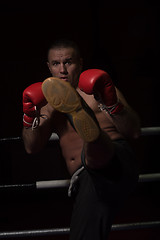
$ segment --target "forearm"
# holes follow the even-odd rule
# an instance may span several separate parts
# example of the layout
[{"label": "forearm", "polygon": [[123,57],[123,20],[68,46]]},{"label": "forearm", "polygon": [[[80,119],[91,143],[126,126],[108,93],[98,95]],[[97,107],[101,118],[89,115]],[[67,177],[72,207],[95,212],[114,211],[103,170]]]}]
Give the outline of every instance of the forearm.
[{"label": "forearm", "polygon": [[138,115],[134,110],[129,107],[124,106],[124,109],[120,113],[110,116],[108,116],[113,123],[117,129],[124,137],[128,139],[137,138],[139,137],[141,132],[140,127],[140,120]]},{"label": "forearm", "polygon": [[123,110],[120,112],[111,116],[109,116],[111,120],[116,127],[119,132],[126,138],[132,139],[133,138],[137,138],[139,137],[141,132],[140,125],[140,119],[138,115],[135,110],[133,110],[131,106],[130,106],[121,92],[116,88],[117,97],[122,104],[123,106]]},{"label": "forearm", "polygon": [[94,96],[97,101],[99,108],[106,113],[112,122],[113,124],[122,135],[127,138],[136,138],[139,136],[140,132],[140,123],[138,115],[131,108],[128,104],[123,95],[114,85],[108,73],[102,70],[98,69],[90,69],[85,71],[80,75],[79,82],[79,89],[87,94],[94,94]]},{"label": "forearm", "polygon": [[141,132],[140,125],[140,120],[138,115],[135,110],[132,109],[130,105],[129,105],[121,92],[117,89],[116,88],[117,97],[119,102],[121,103],[122,107],[121,111],[116,112],[112,114],[106,109],[105,111],[105,107],[104,105],[100,103],[98,104],[101,110],[106,112],[107,116],[116,128],[118,131],[120,133],[126,138],[128,139],[137,138],[139,137]]},{"label": "forearm", "polygon": [[51,134],[51,131],[48,131],[48,127],[45,127],[46,124],[43,124],[37,127],[37,128],[32,130],[32,128],[27,128],[29,129],[23,128],[22,135],[22,136],[24,143],[25,148],[27,152],[28,153],[34,153],[38,152],[42,149],[43,149],[47,142]]},{"label": "forearm", "polygon": [[29,153],[34,153],[38,152],[45,147],[53,131],[52,120],[53,116],[53,113],[48,111],[48,109],[46,112],[46,106],[43,110],[42,108],[41,114],[47,116],[44,118],[40,117],[40,122],[38,127],[33,129],[31,128],[26,128],[24,127],[22,132],[22,136],[24,143],[25,148],[28,154]]},{"label": "forearm", "polygon": [[[32,154],[30,153],[35,153],[41,151],[39,150],[43,149],[47,142],[50,136],[50,133],[46,134],[46,131],[42,128],[45,128],[42,126],[40,126],[35,129],[29,128],[28,129],[24,128],[23,127],[22,136],[26,152]],[[45,131],[45,134],[42,133]]]}]

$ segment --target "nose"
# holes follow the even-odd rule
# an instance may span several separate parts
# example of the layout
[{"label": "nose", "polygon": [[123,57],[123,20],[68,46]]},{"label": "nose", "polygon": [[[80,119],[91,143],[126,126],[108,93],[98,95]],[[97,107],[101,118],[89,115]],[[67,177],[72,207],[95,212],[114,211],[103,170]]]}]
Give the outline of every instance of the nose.
[{"label": "nose", "polygon": [[65,64],[62,63],[60,66],[60,73],[63,74],[67,74],[68,72],[66,67]]}]

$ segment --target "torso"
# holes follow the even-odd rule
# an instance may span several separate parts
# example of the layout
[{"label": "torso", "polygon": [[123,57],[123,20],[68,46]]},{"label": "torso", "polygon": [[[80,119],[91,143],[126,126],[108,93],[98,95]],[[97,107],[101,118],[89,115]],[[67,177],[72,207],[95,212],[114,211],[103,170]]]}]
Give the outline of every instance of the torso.
[{"label": "torso", "polygon": [[[70,124],[65,114],[59,113],[57,113],[54,119],[55,130],[59,137],[61,149],[62,149],[62,153],[66,162],[67,167],[69,172],[71,175],[80,167],[81,163],[81,153],[83,146],[83,141],[78,135],[71,125]],[[123,138],[122,136],[117,130],[107,115],[99,109],[96,101],[93,96],[94,95],[88,95],[84,93],[79,90],[80,91],[78,91],[83,98],[94,112],[99,122],[100,127],[109,135],[112,140]]]}]

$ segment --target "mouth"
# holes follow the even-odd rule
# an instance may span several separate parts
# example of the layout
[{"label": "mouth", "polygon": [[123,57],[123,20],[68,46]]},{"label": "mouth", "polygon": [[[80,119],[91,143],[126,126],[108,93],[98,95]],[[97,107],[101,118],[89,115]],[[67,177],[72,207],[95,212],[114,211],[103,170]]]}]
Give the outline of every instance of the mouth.
[{"label": "mouth", "polygon": [[59,78],[65,81],[69,81],[68,78],[69,77],[64,76],[66,77],[61,77]]}]

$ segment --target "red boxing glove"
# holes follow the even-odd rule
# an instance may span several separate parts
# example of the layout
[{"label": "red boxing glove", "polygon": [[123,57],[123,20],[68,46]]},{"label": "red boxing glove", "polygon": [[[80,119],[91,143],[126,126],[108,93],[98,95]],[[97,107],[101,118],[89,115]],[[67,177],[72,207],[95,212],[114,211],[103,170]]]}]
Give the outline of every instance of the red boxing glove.
[{"label": "red boxing glove", "polygon": [[39,124],[39,112],[40,108],[47,104],[47,102],[42,92],[41,88],[42,82],[39,82],[35,83],[26,88],[23,93],[23,110],[24,114],[23,119],[23,125],[27,128],[33,127],[34,128],[38,126]]},{"label": "red boxing glove", "polygon": [[88,94],[94,94],[96,99],[97,95],[99,99],[97,99],[101,102],[102,106],[99,107],[103,110],[106,110],[110,115],[118,113],[123,110],[123,105],[118,101],[115,88],[111,78],[108,73],[102,70],[96,69],[90,69],[81,73],[79,80],[79,84],[78,85],[81,90]]}]

